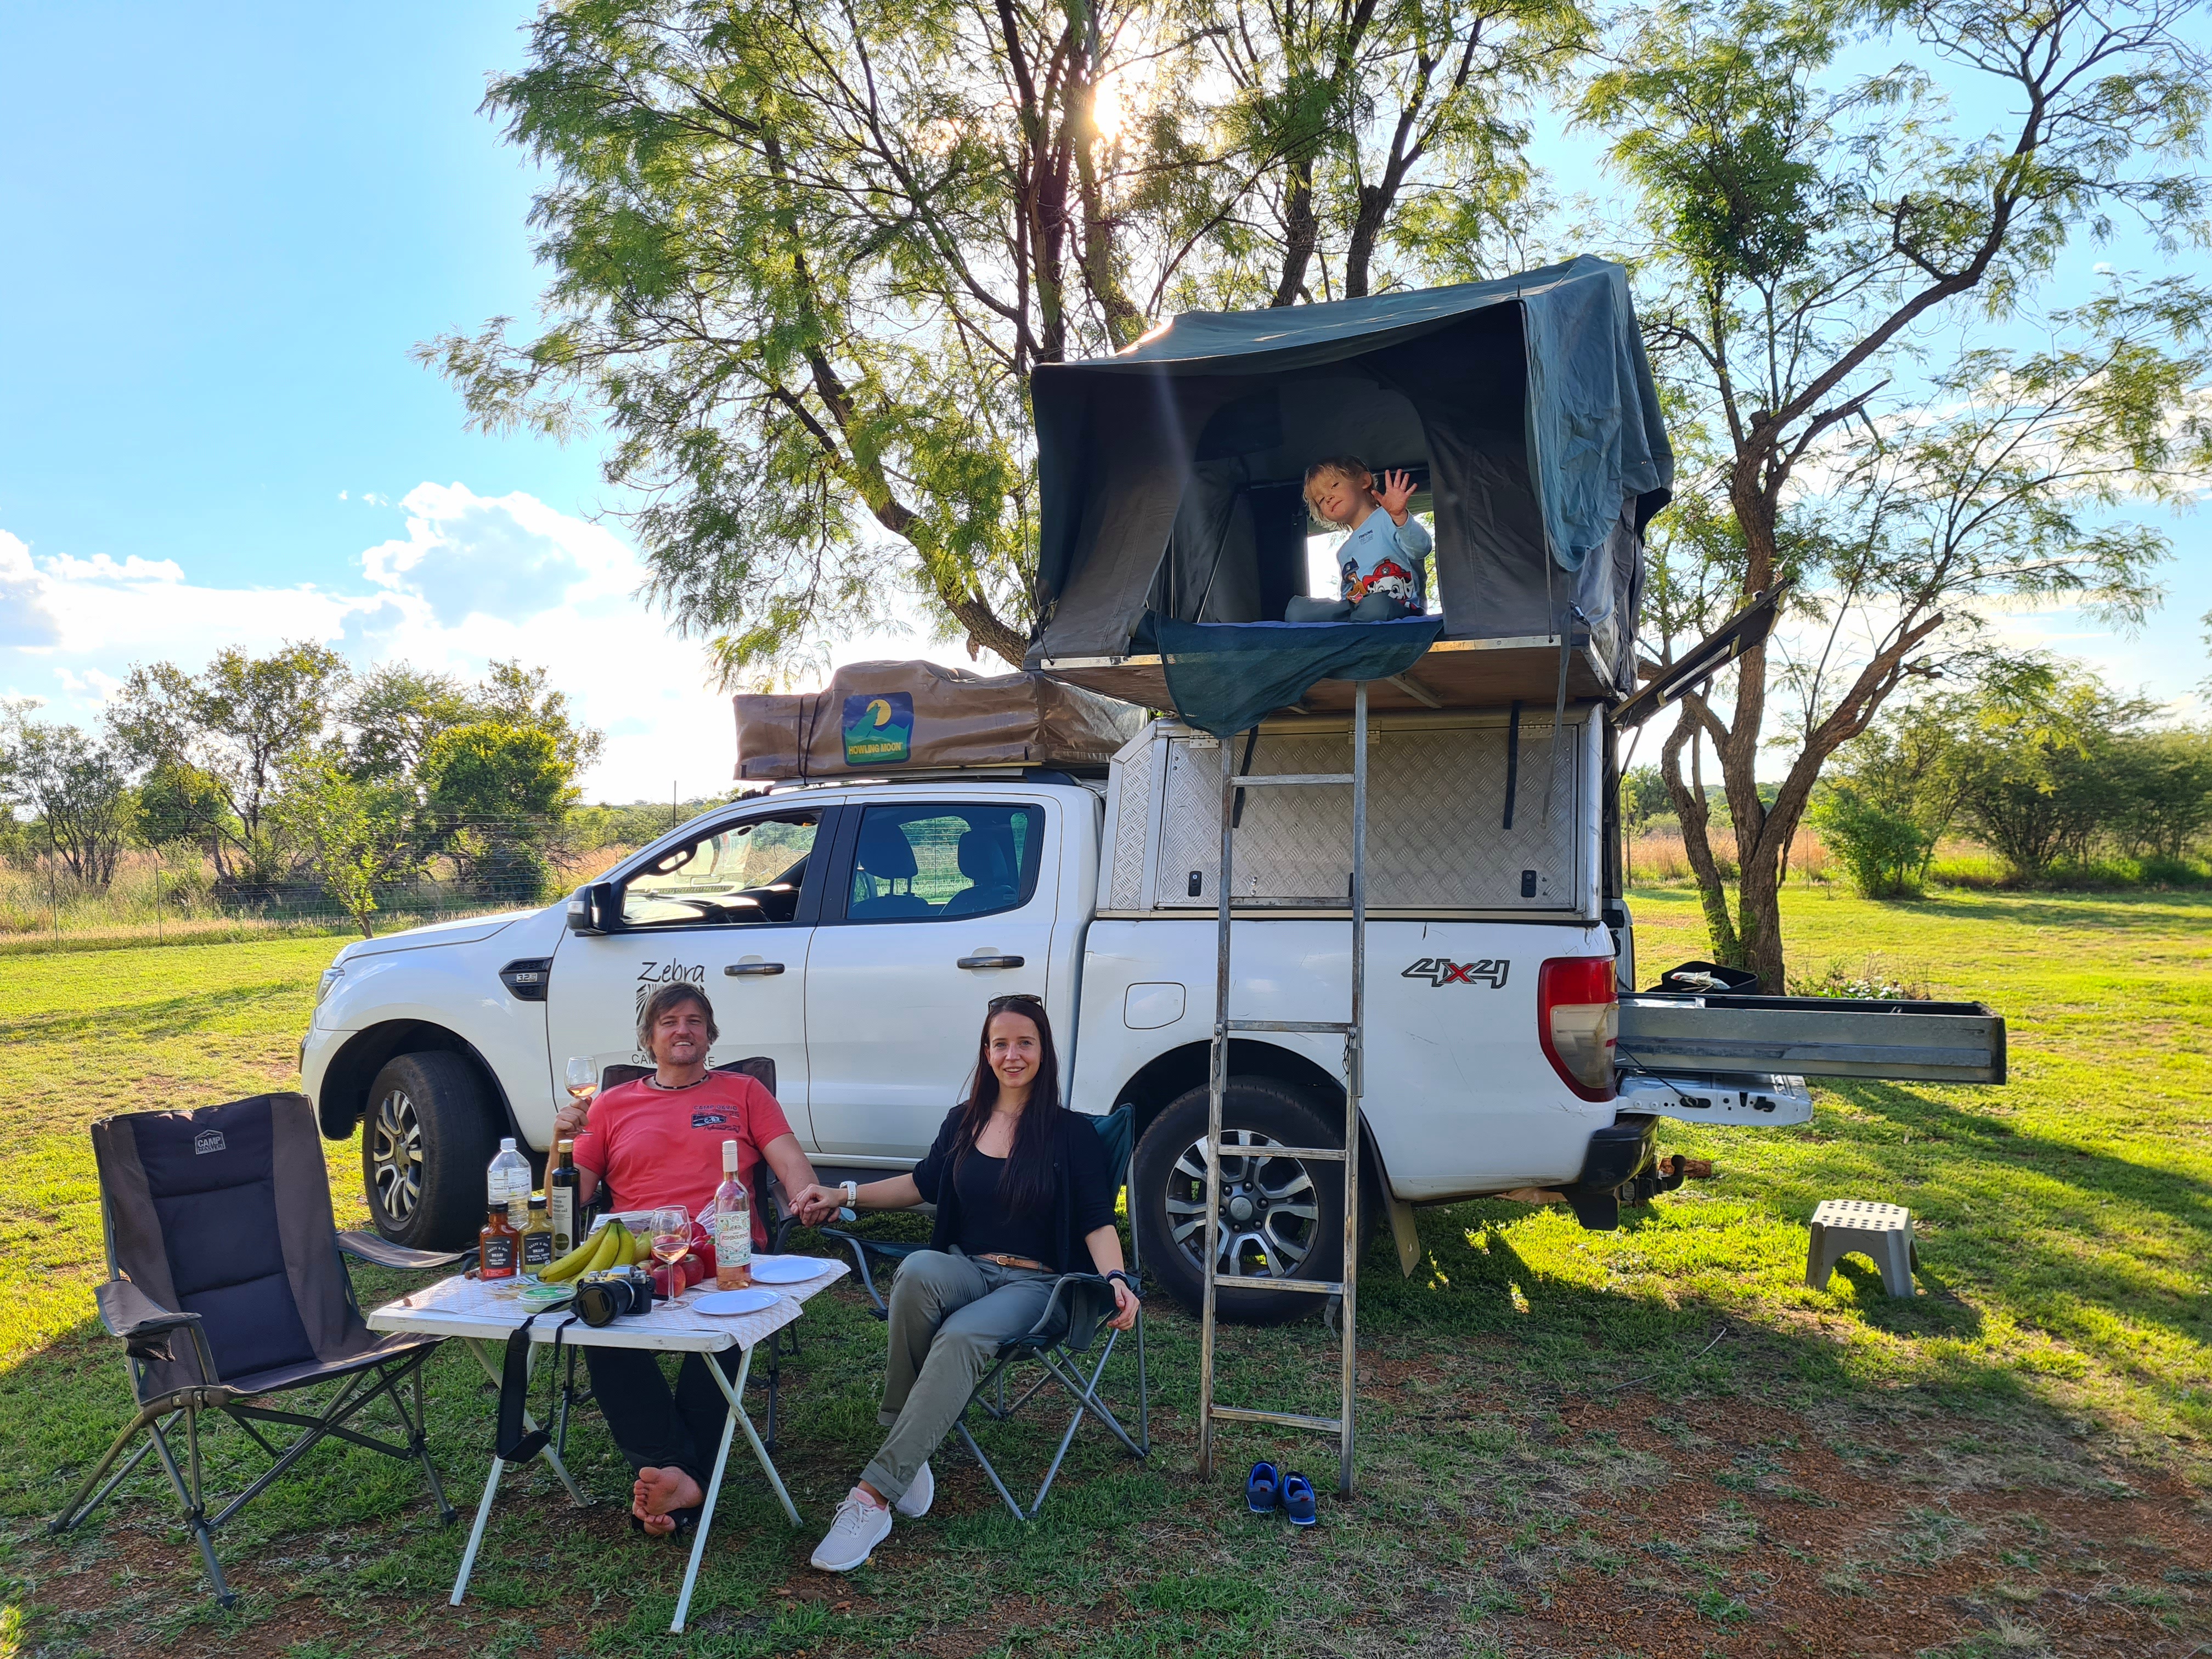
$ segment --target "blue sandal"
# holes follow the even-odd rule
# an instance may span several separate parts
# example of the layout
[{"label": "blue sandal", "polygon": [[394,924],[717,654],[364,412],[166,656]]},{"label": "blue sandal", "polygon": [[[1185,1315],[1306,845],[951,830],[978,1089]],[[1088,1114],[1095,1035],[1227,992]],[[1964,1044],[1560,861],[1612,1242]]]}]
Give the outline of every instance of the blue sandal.
[{"label": "blue sandal", "polygon": [[1275,1466],[1263,1461],[1255,1463],[1248,1476],[1246,1493],[1249,1510],[1255,1514],[1269,1514],[1279,1506],[1281,1496],[1279,1479]]},{"label": "blue sandal", "polygon": [[1280,1490],[1282,1504],[1291,1523],[1300,1527],[1312,1527],[1317,1523],[1315,1491],[1310,1481],[1302,1474],[1289,1472],[1282,1477]]}]

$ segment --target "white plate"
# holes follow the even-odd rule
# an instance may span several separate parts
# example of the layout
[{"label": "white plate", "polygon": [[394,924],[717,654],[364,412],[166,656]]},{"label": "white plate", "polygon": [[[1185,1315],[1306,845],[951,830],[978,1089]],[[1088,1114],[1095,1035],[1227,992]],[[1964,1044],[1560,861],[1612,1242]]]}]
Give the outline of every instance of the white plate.
[{"label": "white plate", "polygon": [[773,1285],[793,1284],[805,1282],[831,1270],[836,1264],[826,1259],[804,1255],[756,1255],[750,1263],[752,1277],[757,1283]]},{"label": "white plate", "polygon": [[773,1306],[781,1298],[773,1291],[759,1288],[748,1288],[739,1290],[715,1291],[696,1297],[690,1304],[692,1310],[702,1314],[721,1316],[738,1316],[761,1311]]}]

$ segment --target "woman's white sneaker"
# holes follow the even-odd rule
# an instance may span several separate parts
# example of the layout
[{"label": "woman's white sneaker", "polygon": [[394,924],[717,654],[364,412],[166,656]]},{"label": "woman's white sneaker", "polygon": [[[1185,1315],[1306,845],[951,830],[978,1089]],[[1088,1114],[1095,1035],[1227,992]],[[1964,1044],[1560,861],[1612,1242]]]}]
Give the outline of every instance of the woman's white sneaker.
[{"label": "woman's white sneaker", "polygon": [[838,1504],[830,1528],[811,1557],[811,1565],[817,1570],[841,1573],[854,1570],[868,1561],[874,1547],[888,1536],[892,1526],[892,1510],[872,1503],[856,1491]]},{"label": "woman's white sneaker", "polygon": [[933,1477],[928,1462],[925,1461],[914,1481],[895,1504],[894,1507],[898,1516],[908,1518],[920,1518],[927,1515],[933,1501],[934,1491]]}]

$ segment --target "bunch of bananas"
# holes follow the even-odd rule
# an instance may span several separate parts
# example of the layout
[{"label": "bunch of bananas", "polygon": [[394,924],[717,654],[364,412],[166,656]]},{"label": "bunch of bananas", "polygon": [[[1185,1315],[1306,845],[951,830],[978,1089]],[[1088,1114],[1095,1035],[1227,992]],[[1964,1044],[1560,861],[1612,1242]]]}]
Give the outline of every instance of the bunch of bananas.
[{"label": "bunch of bananas", "polygon": [[611,1219],[571,1252],[541,1269],[538,1277],[542,1282],[558,1283],[574,1279],[587,1272],[603,1271],[632,1265],[649,1256],[650,1246],[641,1242],[619,1219]]}]

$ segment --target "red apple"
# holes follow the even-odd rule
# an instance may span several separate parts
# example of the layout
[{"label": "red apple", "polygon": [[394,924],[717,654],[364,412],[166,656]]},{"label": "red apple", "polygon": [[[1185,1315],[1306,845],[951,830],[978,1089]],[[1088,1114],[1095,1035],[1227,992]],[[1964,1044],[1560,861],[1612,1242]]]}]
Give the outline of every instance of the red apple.
[{"label": "red apple", "polygon": [[687,1288],[702,1282],[707,1276],[707,1268],[696,1253],[686,1256],[677,1265],[683,1273]]}]

